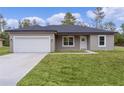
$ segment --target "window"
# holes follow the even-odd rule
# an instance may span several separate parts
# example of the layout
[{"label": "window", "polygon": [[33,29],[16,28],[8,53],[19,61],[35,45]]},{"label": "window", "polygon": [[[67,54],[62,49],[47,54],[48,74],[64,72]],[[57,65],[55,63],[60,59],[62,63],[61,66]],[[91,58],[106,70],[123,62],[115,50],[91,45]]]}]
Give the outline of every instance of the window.
[{"label": "window", "polygon": [[98,46],[101,47],[106,47],[106,36],[104,35],[99,35],[98,38]]},{"label": "window", "polygon": [[62,46],[65,47],[74,47],[74,36],[63,36],[62,39]]},{"label": "window", "polygon": [[82,38],[81,41],[85,41],[85,38]]}]

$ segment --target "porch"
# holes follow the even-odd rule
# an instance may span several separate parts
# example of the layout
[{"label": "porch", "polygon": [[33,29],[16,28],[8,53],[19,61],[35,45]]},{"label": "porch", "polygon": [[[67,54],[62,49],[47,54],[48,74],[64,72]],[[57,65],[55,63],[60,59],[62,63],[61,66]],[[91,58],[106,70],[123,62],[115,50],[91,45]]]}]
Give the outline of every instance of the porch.
[{"label": "porch", "polygon": [[89,46],[89,37],[91,36],[87,35],[55,35],[55,50],[57,51],[61,51],[66,50],[64,51],[69,50],[89,50],[90,49]]}]

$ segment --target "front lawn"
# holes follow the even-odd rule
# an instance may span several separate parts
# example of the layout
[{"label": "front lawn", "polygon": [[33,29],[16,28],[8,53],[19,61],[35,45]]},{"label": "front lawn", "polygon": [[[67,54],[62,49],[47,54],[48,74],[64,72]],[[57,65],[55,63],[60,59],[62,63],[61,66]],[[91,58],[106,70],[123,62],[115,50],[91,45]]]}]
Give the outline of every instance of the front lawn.
[{"label": "front lawn", "polygon": [[3,55],[4,55],[9,53],[9,48],[7,47],[1,47],[0,50],[0,56]]},{"label": "front lawn", "polygon": [[46,85],[44,86],[51,85],[69,85],[78,86],[85,85],[83,86],[90,85],[124,85],[124,48],[120,47],[116,47],[115,50],[111,51],[99,51],[99,54],[93,55],[82,55],[84,54],[78,55],[70,55],[72,54],[64,55],[52,55],[50,54],[43,59],[37,66],[24,77],[17,85],[29,85],[27,86],[34,85]]}]

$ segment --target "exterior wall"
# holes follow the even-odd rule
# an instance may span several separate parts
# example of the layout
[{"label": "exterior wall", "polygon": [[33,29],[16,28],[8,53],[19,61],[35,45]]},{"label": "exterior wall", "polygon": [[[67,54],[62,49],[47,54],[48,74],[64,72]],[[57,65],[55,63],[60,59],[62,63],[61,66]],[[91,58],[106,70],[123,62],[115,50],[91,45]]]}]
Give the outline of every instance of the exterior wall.
[{"label": "exterior wall", "polygon": [[106,35],[106,47],[98,47],[98,35],[90,35],[89,40],[89,49],[92,50],[113,50],[114,46],[114,35]]},{"label": "exterior wall", "polygon": [[[106,35],[106,47],[98,47],[98,35],[90,35],[88,36],[87,37],[87,49],[92,50],[113,50],[114,46],[114,35]],[[73,36],[75,37],[75,42],[74,40],[75,44],[75,47],[62,47],[62,35],[56,35],[55,38],[55,48],[57,51],[68,50],[80,50],[80,35]]]},{"label": "exterior wall", "polygon": [[[62,35],[56,35],[53,33],[48,33],[44,32],[46,33],[40,32],[16,32],[12,33],[8,33],[10,34],[10,51],[13,52],[13,36],[50,36],[51,46],[50,45],[51,49],[51,53],[52,52],[56,50],[58,51],[67,50],[80,50],[80,35],[74,35],[75,45],[74,47],[62,47]],[[112,50],[114,47],[114,35],[106,35],[106,47],[98,47],[98,35],[90,35],[88,36],[87,37],[87,49],[92,50]],[[1,42],[0,40],[0,44],[1,46]]]},{"label": "exterior wall", "polygon": [[87,49],[90,50],[90,36],[87,36]]},{"label": "exterior wall", "polygon": [[0,41],[0,47],[2,47],[3,46],[2,41],[1,39]]},{"label": "exterior wall", "polygon": [[55,38],[55,47],[56,51],[69,50],[80,50],[80,36],[78,35],[74,36],[74,40],[75,46],[73,47],[62,47],[62,35],[56,35]]},{"label": "exterior wall", "polygon": [[15,32],[13,33],[9,33],[10,37],[10,52],[13,52],[13,36],[50,36],[51,46],[50,45],[51,49],[51,52],[55,51],[55,38],[53,33],[49,33],[35,32],[25,32],[17,33],[19,32]]}]

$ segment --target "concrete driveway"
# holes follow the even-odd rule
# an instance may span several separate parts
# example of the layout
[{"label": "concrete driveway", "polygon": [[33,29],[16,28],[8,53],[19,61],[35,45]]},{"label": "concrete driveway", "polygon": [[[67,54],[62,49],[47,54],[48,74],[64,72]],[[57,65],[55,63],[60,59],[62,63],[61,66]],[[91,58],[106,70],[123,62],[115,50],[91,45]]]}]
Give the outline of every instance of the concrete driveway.
[{"label": "concrete driveway", "polygon": [[16,85],[17,82],[23,77],[36,65],[40,62],[40,60],[44,58],[47,54],[48,53],[13,53],[15,54],[3,55],[5,56],[0,56],[0,86],[9,86]]}]

